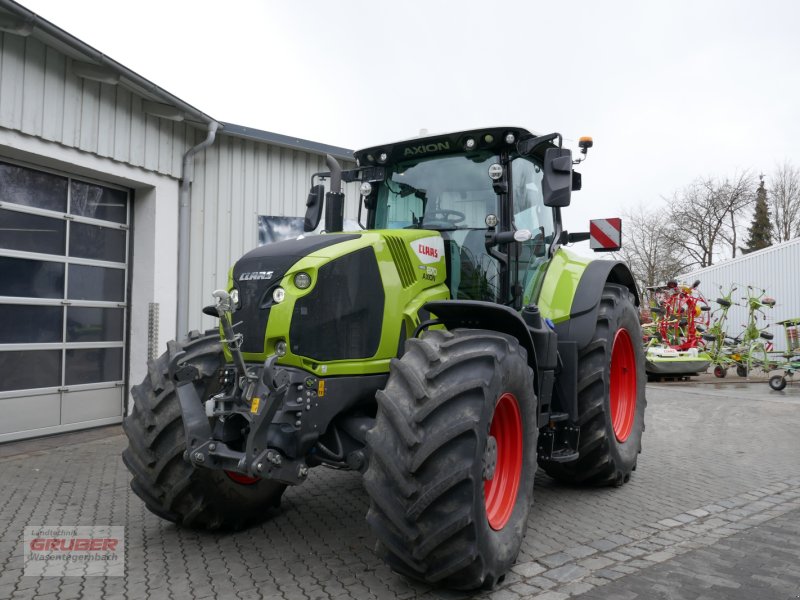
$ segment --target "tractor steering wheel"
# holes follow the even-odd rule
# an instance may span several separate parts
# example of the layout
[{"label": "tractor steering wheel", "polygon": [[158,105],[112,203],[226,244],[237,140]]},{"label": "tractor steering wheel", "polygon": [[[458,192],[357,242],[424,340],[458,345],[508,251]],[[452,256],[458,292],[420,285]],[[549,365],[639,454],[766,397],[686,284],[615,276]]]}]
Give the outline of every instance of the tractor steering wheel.
[{"label": "tractor steering wheel", "polygon": [[456,225],[461,223],[466,220],[466,215],[462,212],[450,209],[433,209],[422,219],[425,223],[426,217],[430,217],[432,220],[424,224],[430,225],[439,222],[448,225]]}]

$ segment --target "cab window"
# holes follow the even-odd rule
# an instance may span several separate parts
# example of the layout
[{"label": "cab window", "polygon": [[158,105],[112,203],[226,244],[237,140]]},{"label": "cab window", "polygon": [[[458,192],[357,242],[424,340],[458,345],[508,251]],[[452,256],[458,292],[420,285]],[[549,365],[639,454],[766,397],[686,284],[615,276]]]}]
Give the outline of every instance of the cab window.
[{"label": "cab window", "polygon": [[543,175],[540,164],[526,157],[518,157],[511,162],[511,189],[514,208],[513,223],[516,230],[527,229],[532,233],[532,239],[521,244],[516,266],[518,278],[523,290],[523,302],[526,304],[534,300],[538,293],[547,263],[547,252],[554,239],[554,226],[553,209],[543,205],[542,183]]}]

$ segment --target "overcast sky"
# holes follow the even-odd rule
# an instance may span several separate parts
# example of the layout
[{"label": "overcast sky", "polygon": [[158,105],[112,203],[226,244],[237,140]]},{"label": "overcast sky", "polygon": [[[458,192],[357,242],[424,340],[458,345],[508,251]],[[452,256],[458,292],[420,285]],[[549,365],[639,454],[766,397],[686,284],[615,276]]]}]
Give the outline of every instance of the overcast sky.
[{"label": "overcast sky", "polygon": [[132,2],[100,0],[23,0],[23,5],[218,120],[354,149],[417,135],[421,127],[436,132],[496,125],[518,125],[540,133],[559,131],[574,151],[581,135],[593,135],[596,144],[582,170],[584,187],[564,213],[568,230],[586,230],[589,218],[613,216],[641,202],[654,207],[699,176],[723,176],[745,169],[768,173],[785,158],[798,165],[797,146],[800,141],[800,3],[790,0],[627,2],[584,0],[541,2],[514,0],[499,2],[408,0],[398,3],[373,1],[139,0]]}]

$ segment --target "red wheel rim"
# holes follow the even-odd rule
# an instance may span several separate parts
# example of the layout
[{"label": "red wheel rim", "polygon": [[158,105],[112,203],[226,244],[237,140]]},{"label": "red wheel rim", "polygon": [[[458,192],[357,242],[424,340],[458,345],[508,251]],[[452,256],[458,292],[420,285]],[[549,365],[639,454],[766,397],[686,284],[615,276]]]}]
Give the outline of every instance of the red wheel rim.
[{"label": "red wheel rim", "polygon": [[490,426],[490,434],[496,441],[497,450],[496,465],[492,479],[484,481],[484,495],[487,517],[490,527],[495,530],[500,530],[506,525],[512,514],[517,498],[521,478],[523,459],[523,432],[521,416],[517,400],[513,394],[505,393],[498,400]]},{"label": "red wheel rim", "polygon": [[633,426],[636,408],[637,390],[636,363],[631,338],[626,329],[619,329],[615,336],[613,344],[610,369],[610,408],[613,431],[619,442],[625,442],[629,436]]},{"label": "red wheel rim", "polygon": [[243,485],[253,485],[260,479],[256,477],[251,477],[237,472],[225,470],[225,474],[233,481],[238,484]]}]

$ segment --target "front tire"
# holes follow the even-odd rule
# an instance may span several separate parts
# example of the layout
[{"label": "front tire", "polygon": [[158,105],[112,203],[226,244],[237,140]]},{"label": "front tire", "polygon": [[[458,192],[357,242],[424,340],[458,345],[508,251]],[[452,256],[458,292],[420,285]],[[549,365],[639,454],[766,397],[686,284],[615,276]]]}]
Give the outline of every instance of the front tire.
[{"label": "front tire", "polygon": [[579,354],[578,369],[579,457],[574,461],[564,463],[544,462],[540,465],[553,478],[567,483],[599,486],[610,485],[620,486],[629,480],[642,448],[641,440],[644,429],[644,415],[646,406],[645,387],[644,350],[635,341],[641,339],[640,326],[632,295],[625,286],[607,282],[601,297],[595,331],[590,342]]},{"label": "front tire", "polygon": [[182,415],[175,388],[168,375],[169,359],[177,352],[186,350],[190,363],[198,368],[201,376],[195,384],[200,398],[205,398],[210,387],[215,384],[218,370],[224,362],[218,331],[213,330],[203,336],[198,332],[191,332],[188,338],[179,343],[171,342],[169,351],[148,364],[148,374],[142,383],[132,388],[134,403],[132,413],[123,420],[123,428],[130,444],[123,453],[123,461],[132,475],[131,488],[151,512],[166,520],[193,528],[238,530],[267,518],[271,514],[270,507],[278,505],[286,486],[272,481],[247,477],[214,469],[197,468],[183,459],[186,448]]},{"label": "front tire", "polygon": [[386,388],[377,394],[378,408],[376,423],[366,438],[371,460],[363,480],[371,501],[367,520],[378,541],[377,551],[395,571],[418,580],[455,589],[491,587],[503,577],[517,557],[527,525],[536,467],[536,401],[533,389],[533,376],[524,351],[514,337],[491,331],[462,329],[453,331],[427,331],[422,338],[408,340],[403,358],[393,360]]}]

